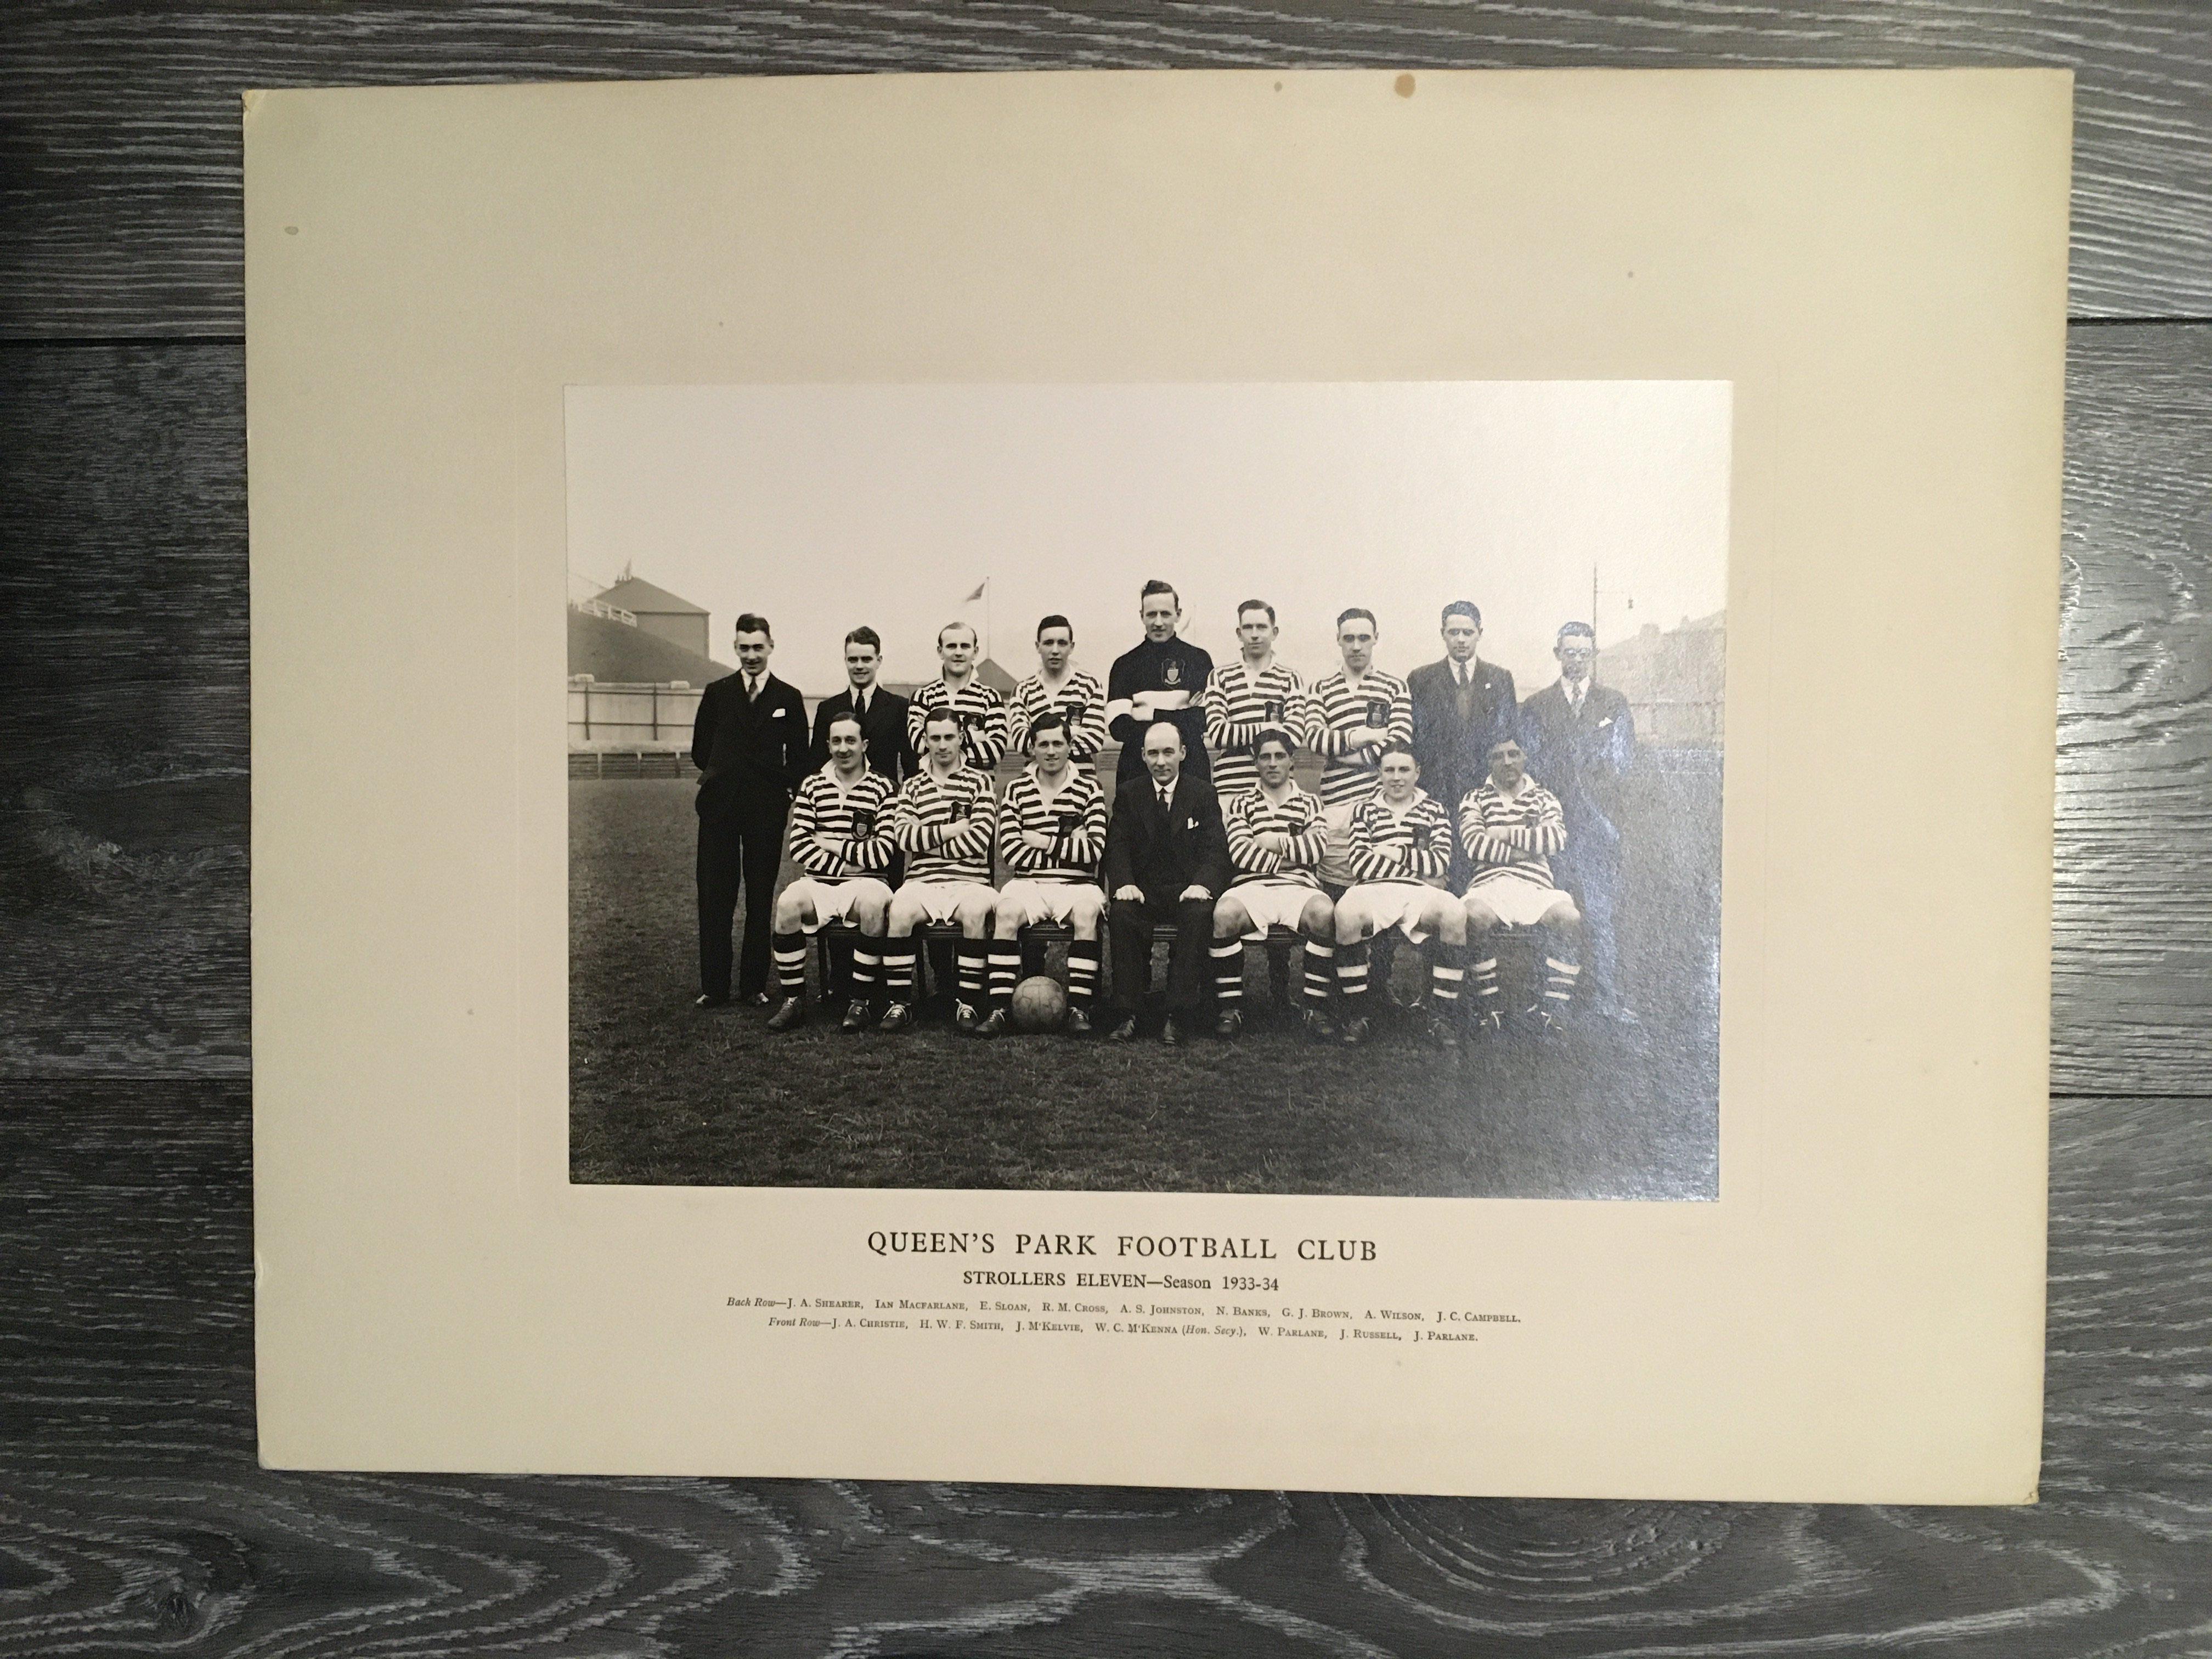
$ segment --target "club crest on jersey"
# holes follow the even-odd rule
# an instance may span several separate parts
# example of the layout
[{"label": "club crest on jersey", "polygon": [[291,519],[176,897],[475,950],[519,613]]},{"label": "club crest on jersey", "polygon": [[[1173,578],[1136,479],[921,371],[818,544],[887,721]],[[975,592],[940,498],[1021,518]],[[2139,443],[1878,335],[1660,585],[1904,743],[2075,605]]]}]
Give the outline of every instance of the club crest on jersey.
[{"label": "club crest on jersey", "polygon": [[1170,659],[1163,666],[1162,677],[1164,684],[1170,687],[1179,684],[1182,676],[1182,665],[1178,660]]}]

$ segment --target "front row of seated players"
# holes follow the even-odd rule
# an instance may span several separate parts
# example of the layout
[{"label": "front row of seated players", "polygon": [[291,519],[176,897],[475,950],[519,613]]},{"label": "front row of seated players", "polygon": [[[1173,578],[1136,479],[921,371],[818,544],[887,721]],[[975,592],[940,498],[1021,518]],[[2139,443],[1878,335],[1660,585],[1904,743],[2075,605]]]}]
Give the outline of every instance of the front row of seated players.
[{"label": "front row of seated players", "polygon": [[[961,720],[941,707],[923,718],[924,766],[898,791],[867,768],[858,722],[842,716],[829,726],[830,763],[807,779],[793,806],[791,854],[804,872],[777,899],[773,949],[784,1000],[769,1024],[780,1031],[804,1022],[805,935],[836,921],[859,930],[844,1029],[902,1030],[913,1023],[916,927],[925,922],[960,927],[957,1027],[986,1037],[1000,1035],[1019,971],[1022,928],[1048,922],[1070,927],[1068,1030],[1093,1030],[1102,917],[1113,943],[1116,1040],[1133,1037],[1149,981],[1153,927],[1175,928],[1164,1040],[1175,1044],[1205,1005],[1204,957],[1211,955],[1217,1036],[1241,1033],[1244,945],[1279,928],[1304,940],[1304,1024],[1314,1039],[1355,1046],[1366,1041],[1370,945],[1393,928],[1431,951],[1431,1036],[1453,1048],[1462,985],[1471,973],[1475,1029],[1492,1033],[1503,1028],[1498,963],[1489,937],[1503,927],[1543,927],[1548,939],[1534,1019],[1546,1034],[1559,1032],[1578,980],[1579,912],[1553,880],[1548,860],[1566,844],[1559,802],[1528,776],[1521,745],[1508,738],[1491,747],[1489,778],[1462,802],[1458,830],[1474,874],[1461,899],[1443,887],[1455,848],[1445,807],[1422,790],[1411,744],[1394,739],[1382,745],[1375,788],[1352,809],[1340,842],[1323,803],[1292,780],[1293,738],[1282,728],[1263,728],[1249,749],[1257,781],[1222,807],[1208,783],[1184,775],[1181,732],[1163,720],[1144,732],[1145,781],[1125,784],[1110,825],[1101,787],[1071,759],[1074,732],[1057,710],[1039,714],[1030,730],[1031,763],[997,800],[988,775],[963,763]],[[908,854],[907,878],[895,894],[878,876],[899,850]],[[1352,879],[1333,903],[1320,875],[1332,861]],[[1001,890],[988,885],[994,852],[1013,874]],[[878,973],[886,1006],[874,1012]],[[1106,887],[1091,878],[1103,857]]]}]

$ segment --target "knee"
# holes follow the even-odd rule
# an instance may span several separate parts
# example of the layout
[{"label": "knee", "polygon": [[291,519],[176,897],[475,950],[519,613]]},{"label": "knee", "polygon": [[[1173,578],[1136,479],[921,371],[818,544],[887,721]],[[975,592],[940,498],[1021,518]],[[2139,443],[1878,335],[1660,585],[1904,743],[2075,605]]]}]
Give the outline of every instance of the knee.
[{"label": "knee", "polygon": [[1318,939],[1328,939],[1336,937],[1341,925],[1338,908],[1331,905],[1324,897],[1309,902],[1302,915],[1301,922],[1306,931]]}]

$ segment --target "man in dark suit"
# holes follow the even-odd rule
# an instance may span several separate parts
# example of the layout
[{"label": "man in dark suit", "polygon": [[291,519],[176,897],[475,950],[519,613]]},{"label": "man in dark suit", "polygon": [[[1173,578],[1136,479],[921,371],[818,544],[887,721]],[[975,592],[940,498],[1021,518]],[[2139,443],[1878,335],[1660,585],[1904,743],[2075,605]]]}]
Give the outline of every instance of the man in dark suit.
[{"label": "man in dark suit", "polygon": [[1137,1034],[1139,1007],[1149,987],[1152,931],[1156,922],[1175,925],[1164,1042],[1182,1042],[1185,1024],[1202,1013],[1214,902],[1233,875],[1218,797],[1208,781],[1186,774],[1184,738],[1176,723],[1163,719],[1145,727],[1142,737],[1143,777],[1119,781],[1104,848],[1113,988],[1118,1019],[1111,1040],[1127,1041]]},{"label": "man in dark suit", "polygon": [[1554,653],[1562,668],[1559,680],[1533,695],[1522,708],[1522,720],[1530,774],[1559,799],[1566,832],[1566,846],[1553,861],[1554,878],[1575,898],[1583,915],[1583,937],[1590,1004],[1601,1015],[1620,1020],[1632,1019],[1622,1000],[1614,927],[1621,859],[1620,803],[1636,754],[1632,714],[1621,692],[1595,682],[1595,638],[1589,624],[1571,621],[1559,629]]},{"label": "man in dark suit", "polygon": [[769,1003],[772,907],[787,811],[794,793],[811,769],[804,704],[798,690],[767,672],[774,641],[766,618],[745,612],[734,623],[739,671],[706,686],[697,710],[690,757],[701,774],[696,805],[699,821],[696,871],[702,991],[696,1005],[706,1008],[727,1004],[731,995],[732,921],[742,884],[746,915],[737,986],[741,1001],[757,1006]]},{"label": "man in dark suit", "polygon": [[908,733],[908,700],[877,686],[882,649],[879,635],[869,626],[853,629],[844,638],[844,658],[849,688],[823,701],[817,709],[812,729],[812,765],[817,770],[830,761],[828,735],[831,721],[848,716],[858,717],[863,732],[869,769],[882,775],[896,789],[919,768]]},{"label": "man in dark suit", "polygon": [[[1510,671],[1480,659],[1480,611],[1472,601],[1456,600],[1444,606],[1440,623],[1445,658],[1413,670],[1407,681],[1413,711],[1413,744],[1423,786],[1455,820],[1462,799],[1487,779],[1489,748],[1503,738],[1517,736],[1518,710],[1515,684]],[[1455,849],[1450,879],[1456,890],[1469,877],[1464,848]]]}]

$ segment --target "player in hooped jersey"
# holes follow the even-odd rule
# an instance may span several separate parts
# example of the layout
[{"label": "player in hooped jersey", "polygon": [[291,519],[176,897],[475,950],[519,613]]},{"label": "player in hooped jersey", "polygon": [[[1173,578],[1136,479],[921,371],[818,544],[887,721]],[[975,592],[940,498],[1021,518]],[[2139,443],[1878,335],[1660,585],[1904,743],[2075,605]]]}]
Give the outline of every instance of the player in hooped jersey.
[{"label": "player in hooped jersey", "polygon": [[849,713],[833,718],[825,729],[830,760],[804,780],[790,809],[787,853],[802,872],[775,899],[773,916],[772,958],[784,1000],[767,1023],[770,1030],[791,1030],[805,1022],[805,939],[830,921],[849,921],[860,931],[852,960],[852,1000],[842,1023],[845,1030],[860,1030],[873,991],[892,891],[882,877],[895,855],[886,819],[894,789],[890,780],[867,766],[865,733],[859,720]]},{"label": "player in hooped jersey", "polygon": [[1335,898],[1356,878],[1347,861],[1352,811],[1377,784],[1377,764],[1385,744],[1411,741],[1412,705],[1405,681],[1372,666],[1378,631],[1372,611],[1357,607],[1345,610],[1337,619],[1337,641],[1343,665],[1316,682],[1308,699],[1307,746],[1323,757],[1326,762],[1318,790],[1332,832],[1331,853],[1320,878]]},{"label": "player in hooped jersey", "polygon": [[1021,929],[1042,923],[1064,923],[1071,928],[1066,1028],[1073,1036],[1089,1033],[1099,979],[1100,929],[1107,897],[1097,878],[1108,823],[1103,791],[1091,773],[1073,764],[1069,721],[1054,709],[1039,714],[1029,730],[1032,763],[1010,784],[999,806],[996,836],[999,859],[1012,874],[1000,890],[993,918],[988,971],[990,1012],[975,1030],[980,1037],[995,1037],[1007,1027],[1009,1006],[1021,970]]},{"label": "player in hooped jersey", "polygon": [[1540,927],[1547,930],[1543,981],[1536,1003],[1528,1011],[1544,1036],[1560,1035],[1580,975],[1578,947],[1581,916],[1571,897],[1556,886],[1547,860],[1567,844],[1563,813],[1557,798],[1527,775],[1525,754],[1519,743],[1509,737],[1491,745],[1489,780],[1466,796],[1460,807],[1460,830],[1474,874],[1464,896],[1477,1030],[1489,1035],[1502,1029],[1498,963],[1491,936],[1502,927]]},{"label": "player in hooped jersey", "polygon": [[930,709],[922,720],[924,765],[897,793],[890,815],[891,839],[907,855],[906,876],[889,908],[884,961],[889,1001],[879,1028],[892,1032],[911,1024],[915,957],[914,931],[924,923],[956,924],[961,928],[956,1025],[969,1030],[981,1022],[989,926],[998,896],[990,884],[997,803],[990,776],[963,763],[963,722],[950,708]]},{"label": "player in hooped jersey", "polygon": [[[1431,959],[1430,991],[1435,1007],[1431,1033],[1441,1048],[1457,1048],[1456,1009],[1464,977],[1465,910],[1445,884],[1455,850],[1453,830],[1445,807],[1418,787],[1419,767],[1410,744],[1394,742],[1385,746],[1378,763],[1379,787],[1355,808],[1350,825],[1348,861],[1358,878],[1336,902],[1335,931],[1340,975],[1368,957],[1370,940],[1395,927],[1413,942],[1438,941]],[[1363,976],[1346,979],[1347,1008],[1353,1007],[1365,984]]]},{"label": "player in hooped jersey", "polygon": [[1203,696],[1206,744],[1214,751],[1213,776],[1218,794],[1224,804],[1259,782],[1259,772],[1251,748],[1262,730],[1273,728],[1295,737],[1305,730],[1308,721],[1305,690],[1298,674],[1274,657],[1274,643],[1279,633],[1273,605],[1257,599],[1243,601],[1236,615],[1240,654],[1236,660],[1217,666],[1208,677]]},{"label": "player in hooped jersey", "polygon": [[961,755],[966,764],[988,775],[1007,751],[1009,738],[1006,708],[1000,694],[981,680],[977,662],[979,641],[975,629],[965,622],[952,622],[939,629],[937,647],[941,665],[940,677],[917,688],[908,711],[909,744],[918,755],[923,750],[924,720],[939,708],[951,710],[961,724]]},{"label": "player in hooped jersey", "polygon": [[[1257,784],[1259,775],[1250,747],[1263,728],[1284,730],[1296,741],[1307,726],[1306,691],[1300,676],[1273,655],[1279,629],[1272,603],[1251,598],[1237,607],[1236,629],[1241,653],[1237,660],[1216,666],[1207,678],[1202,699],[1206,744],[1213,752],[1214,781],[1223,804]],[[1289,951],[1277,946],[1267,951],[1273,998],[1279,1007],[1289,1008]]]},{"label": "player in hooped jersey", "polygon": [[1065,615],[1048,615],[1039,622],[1036,641],[1041,669],[1018,684],[1008,703],[1008,737],[1012,753],[1030,753],[1030,739],[1037,717],[1050,709],[1061,714],[1067,722],[1073,762],[1089,772],[1108,738],[1105,687],[1094,675],[1073,666],[1073,631]]},{"label": "player in hooped jersey", "polygon": [[[1214,905],[1211,951],[1215,984],[1217,1035],[1231,1039],[1241,1034],[1244,942],[1267,939],[1271,926],[1295,929],[1305,937],[1306,1026],[1317,1041],[1331,1040],[1327,1009],[1334,962],[1334,908],[1316,874],[1328,848],[1322,804],[1291,778],[1294,744],[1288,732],[1270,726],[1259,732],[1249,750],[1259,773],[1255,785],[1224,803],[1224,818],[1233,878]],[[1365,1034],[1347,1026],[1345,1041],[1357,1043]]]}]

